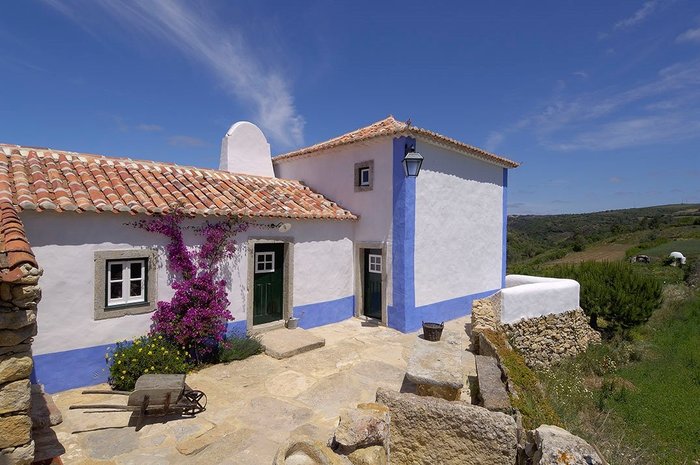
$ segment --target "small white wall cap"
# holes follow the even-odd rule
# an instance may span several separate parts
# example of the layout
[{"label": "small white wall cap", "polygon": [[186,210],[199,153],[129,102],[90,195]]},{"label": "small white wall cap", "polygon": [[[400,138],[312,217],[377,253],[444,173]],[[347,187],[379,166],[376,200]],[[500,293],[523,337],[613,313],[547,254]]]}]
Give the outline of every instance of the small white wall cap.
[{"label": "small white wall cap", "polygon": [[245,121],[241,121],[232,125],[226,133],[222,141],[220,162],[219,169],[231,172],[261,176],[274,177],[270,148],[270,145],[262,131],[255,124]]}]

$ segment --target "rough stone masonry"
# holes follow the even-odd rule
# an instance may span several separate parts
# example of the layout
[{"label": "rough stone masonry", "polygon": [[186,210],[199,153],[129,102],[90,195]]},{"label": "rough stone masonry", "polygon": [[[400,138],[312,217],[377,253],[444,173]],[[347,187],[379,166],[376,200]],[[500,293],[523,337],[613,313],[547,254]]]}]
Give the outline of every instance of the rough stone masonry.
[{"label": "rough stone masonry", "polygon": [[8,273],[5,265],[0,261],[0,346],[0,464],[15,465],[31,464],[34,457],[34,443],[32,439],[32,422],[30,416],[31,389],[29,380],[33,365],[31,351],[31,341],[37,330],[36,321],[37,305],[41,297],[41,291],[38,285],[41,270],[26,263]]}]

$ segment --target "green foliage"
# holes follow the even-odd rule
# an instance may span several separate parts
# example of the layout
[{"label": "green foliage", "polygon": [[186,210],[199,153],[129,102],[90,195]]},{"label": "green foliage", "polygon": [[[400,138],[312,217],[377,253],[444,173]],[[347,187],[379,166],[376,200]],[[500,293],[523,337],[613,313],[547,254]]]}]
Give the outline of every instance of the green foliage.
[{"label": "green foliage", "polygon": [[251,356],[261,353],[264,349],[258,337],[252,336],[246,336],[242,337],[230,337],[223,343],[219,355],[219,360],[222,362],[228,362],[236,360],[242,360]]},{"label": "green foliage", "polygon": [[118,342],[115,348],[107,352],[105,357],[110,370],[109,382],[113,389],[126,391],[133,390],[135,383],[139,376],[150,373],[163,374],[170,374],[185,373],[191,368],[186,361],[186,351],[169,342],[160,335],[138,337],[132,342]]},{"label": "green foliage", "polygon": [[662,286],[656,279],[638,272],[631,264],[624,262],[584,262],[579,264],[559,265],[541,269],[540,273],[547,276],[574,279],[580,283],[581,287],[580,305],[591,319],[591,325],[597,329],[605,329],[608,335],[627,330],[647,321],[653,312],[661,304]]},{"label": "green foliage", "polygon": [[542,424],[560,425],[561,422],[550,403],[535,373],[526,365],[523,357],[508,346],[505,335],[501,332],[487,330],[483,332],[495,347],[501,363],[507,372],[510,380],[515,388],[517,395],[510,395],[512,406],[519,410],[523,417],[523,423],[526,429],[533,429]]},{"label": "green foliage", "polygon": [[647,249],[661,245],[669,241],[669,239],[665,237],[649,237],[638,245],[629,249],[625,253],[626,257],[631,257],[636,255],[641,254]]}]

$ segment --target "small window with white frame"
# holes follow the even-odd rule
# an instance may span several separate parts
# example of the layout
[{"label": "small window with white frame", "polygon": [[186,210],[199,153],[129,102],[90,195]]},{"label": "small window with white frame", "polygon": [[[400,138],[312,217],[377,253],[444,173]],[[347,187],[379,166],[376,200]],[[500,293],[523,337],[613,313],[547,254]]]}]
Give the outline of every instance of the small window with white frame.
[{"label": "small window with white frame", "polygon": [[382,273],[382,256],[380,255],[373,254],[369,254],[369,272],[374,273]]},{"label": "small window with white frame", "polygon": [[360,192],[369,191],[373,189],[374,167],[373,159],[372,160],[356,163],[354,167],[355,171],[354,177],[355,183],[355,192]]},{"label": "small window with white frame", "polygon": [[369,186],[370,184],[370,170],[367,166],[366,168],[360,168],[359,173],[359,185],[362,186]]},{"label": "small window with white frame", "polygon": [[275,259],[275,251],[270,251],[266,252],[255,252],[255,273],[270,273],[275,271],[274,263]]},{"label": "small window with white frame", "polygon": [[156,309],[157,295],[157,252],[153,249],[123,249],[125,250],[94,251],[95,269],[94,292],[94,316],[95,320],[115,318],[152,312]]},{"label": "small window with white frame", "polygon": [[107,269],[106,290],[106,307],[122,306],[136,304],[141,304],[146,301],[147,265],[147,258],[142,259],[128,260],[107,260],[106,269]]}]

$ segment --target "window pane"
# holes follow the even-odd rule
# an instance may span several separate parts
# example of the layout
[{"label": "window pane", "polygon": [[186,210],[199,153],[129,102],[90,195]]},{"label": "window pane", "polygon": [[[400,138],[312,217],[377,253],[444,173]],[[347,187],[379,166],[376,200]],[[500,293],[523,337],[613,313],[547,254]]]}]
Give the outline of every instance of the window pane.
[{"label": "window pane", "polygon": [[130,266],[130,276],[132,279],[137,278],[141,278],[142,274],[142,265],[141,261],[136,263],[131,263]]},{"label": "window pane", "polygon": [[114,281],[117,280],[121,280],[122,278],[122,266],[119,262],[115,264],[111,264],[110,267],[110,280]]},{"label": "window pane", "polygon": [[109,298],[111,299],[115,299],[122,298],[122,282],[112,282],[114,283],[110,283],[110,294]]},{"label": "window pane", "polygon": [[142,293],[142,283],[139,279],[135,281],[131,281],[130,284],[130,294],[128,294],[132,297],[136,296],[140,296]]}]

